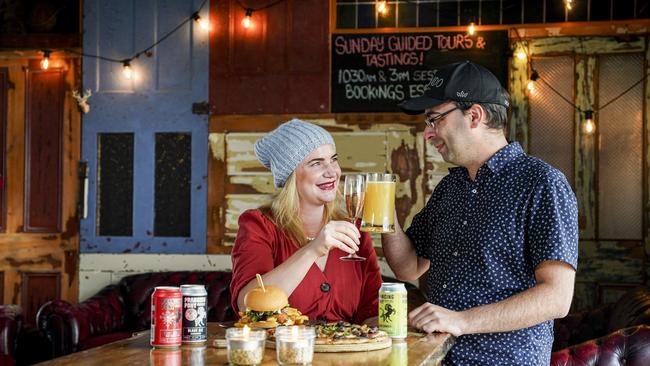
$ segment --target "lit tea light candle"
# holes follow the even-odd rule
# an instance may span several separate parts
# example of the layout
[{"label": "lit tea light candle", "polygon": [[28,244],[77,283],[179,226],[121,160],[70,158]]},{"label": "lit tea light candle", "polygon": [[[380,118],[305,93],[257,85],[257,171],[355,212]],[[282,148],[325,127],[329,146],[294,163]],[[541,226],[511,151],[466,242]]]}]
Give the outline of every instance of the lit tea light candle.
[{"label": "lit tea light candle", "polygon": [[293,326],[291,327],[281,327],[277,329],[275,334],[276,338],[276,344],[277,360],[280,365],[285,365],[298,364],[305,365],[311,363],[313,358],[315,332],[313,327],[305,327]]},{"label": "lit tea light candle", "polygon": [[239,365],[253,365],[260,364],[262,361],[264,353],[264,344],[266,337],[266,332],[263,330],[251,330],[247,325],[243,328],[230,328],[226,330],[227,350],[228,361],[232,364]]}]

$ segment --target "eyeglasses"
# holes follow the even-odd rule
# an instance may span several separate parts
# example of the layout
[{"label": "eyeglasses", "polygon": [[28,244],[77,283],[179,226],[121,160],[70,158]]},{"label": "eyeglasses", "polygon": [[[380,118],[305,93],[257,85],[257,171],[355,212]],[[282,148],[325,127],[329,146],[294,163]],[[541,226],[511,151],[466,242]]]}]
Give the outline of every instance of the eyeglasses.
[{"label": "eyeglasses", "polygon": [[443,119],[450,113],[460,108],[457,106],[445,112],[441,113],[428,113],[425,117],[425,123],[428,127],[435,128],[438,123]]}]

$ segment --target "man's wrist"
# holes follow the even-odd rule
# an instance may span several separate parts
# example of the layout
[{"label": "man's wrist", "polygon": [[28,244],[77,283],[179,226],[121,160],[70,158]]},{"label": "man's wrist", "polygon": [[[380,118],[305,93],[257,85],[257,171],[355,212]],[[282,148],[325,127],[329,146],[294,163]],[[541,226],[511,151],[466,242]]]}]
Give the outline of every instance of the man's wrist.
[{"label": "man's wrist", "polygon": [[471,328],[472,321],[470,320],[471,316],[471,313],[466,310],[458,312],[459,318],[458,326],[460,330],[461,335],[470,334],[474,331]]}]

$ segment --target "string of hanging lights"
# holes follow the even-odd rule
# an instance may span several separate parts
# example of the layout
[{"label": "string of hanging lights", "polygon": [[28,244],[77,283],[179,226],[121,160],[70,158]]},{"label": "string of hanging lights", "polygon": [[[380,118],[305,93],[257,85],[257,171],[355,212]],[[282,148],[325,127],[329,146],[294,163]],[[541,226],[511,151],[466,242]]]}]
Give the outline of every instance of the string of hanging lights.
[{"label": "string of hanging lights", "polygon": [[[592,121],[594,113],[606,107],[641,83],[646,80],[650,73],[644,75],[641,79],[600,107],[583,110],[565,97],[540,76],[539,72],[533,68],[529,51],[516,28],[511,28],[516,35],[518,46],[514,56],[522,61],[526,60],[531,73],[525,89],[533,92],[535,83],[539,80],[576,110],[584,115],[583,130],[588,133],[593,133],[595,126]],[[128,79],[133,78],[133,71],[131,67],[131,62],[140,56],[149,52],[172,35],[188,22],[193,21],[202,29],[206,31],[210,30],[210,22],[199,15],[208,0],[203,0],[199,8],[175,27],[151,45],[137,52],[131,57],[120,59],[113,58],[66,49],[67,52],[86,57],[100,59],[109,62],[122,64],[123,76]],[[250,28],[254,26],[252,18],[254,12],[270,8],[285,0],[276,0],[262,6],[253,8],[246,5],[240,0],[236,0],[240,7],[246,11],[241,23],[244,28]],[[42,49],[43,57],[41,61],[41,69],[49,69],[51,49]],[[376,0],[376,11],[384,16],[388,11],[388,2],[384,0]],[[467,33],[471,36],[476,34],[476,25],[473,21],[469,23]],[[572,10],[572,0],[565,0],[566,11]]]},{"label": "string of hanging lights", "polygon": [[[582,129],[586,134],[591,134],[595,132],[594,114],[602,110],[646,80],[650,76],[650,72],[645,74],[642,78],[634,83],[629,87],[596,109],[592,105],[587,109],[583,109],[576,105],[570,100],[563,95],[541,76],[539,72],[532,66],[532,60],[527,47],[516,28],[510,28],[516,34],[519,51],[515,55],[521,60],[526,60],[530,72],[530,76],[526,87],[528,91],[534,91],[534,85],[538,80],[546,86],[554,93],[571,106],[583,116]],[[571,4],[571,0],[567,0],[567,4]],[[568,11],[571,8],[567,7]]]},{"label": "string of hanging lights", "polygon": [[254,23],[252,19],[253,12],[263,10],[269,8],[278,4],[285,0],[279,0],[273,1],[265,5],[256,8],[250,7],[242,3],[242,0],[237,0],[237,4],[245,10],[245,15],[241,23],[244,28],[248,29],[254,27]]},{"label": "string of hanging lights", "polygon": [[[137,52],[130,57],[120,59],[114,58],[77,51],[73,49],[65,49],[65,52],[85,57],[94,58],[109,62],[122,64],[122,70],[123,76],[127,79],[131,79],[133,76],[133,71],[131,67],[132,62],[143,54],[147,54],[158,45],[163,42],[182,27],[190,21],[194,21],[202,30],[209,31],[210,27],[208,20],[203,18],[199,15],[207,2],[207,0],[203,0],[198,9],[172,29],[161,37],[155,42],[149,46]],[[51,53],[54,51],[47,49],[40,50],[43,54],[43,58],[41,61],[41,68],[45,70],[49,68]]]},{"label": "string of hanging lights", "polygon": [[[210,25],[208,20],[201,17],[200,14],[208,0],[203,0],[199,8],[175,27],[168,32],[151,45],[139,51],[127,58],[119,59],[81,52],[71,49],[65,49],[66,52],[79,55],[85,57],[100,59],[108,62],[121,63],[123,76],[127,79],[132,79],[134,74],[131,66],[133,61],[142,55],[150,53],[156,46],[164,41],[190,21],[194,21],[203,31],[210,31]],[[251,28],[255,25],[252,20],[253,12],[266,9],[276,5],[285,0],[275,0],[263,6],[254,8],[244,5],[241,0],[236,1],[245,11],[245,15],[241,23],[244,28]],[[50,56],[53,50],[46,49],[42,50],[43,56],[41,63],[42,69],[48,69],[50,62]]]}]

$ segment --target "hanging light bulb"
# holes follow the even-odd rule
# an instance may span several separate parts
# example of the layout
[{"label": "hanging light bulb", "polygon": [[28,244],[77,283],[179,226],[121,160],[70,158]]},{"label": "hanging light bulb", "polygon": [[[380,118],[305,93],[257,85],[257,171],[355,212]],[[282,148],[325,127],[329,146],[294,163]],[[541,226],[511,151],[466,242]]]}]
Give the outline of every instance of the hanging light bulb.
[{"label": "hanging light bulb", "polygon": [[566,9],[568,10],[572,10],[572,0],[566,0],[565,3]]},{"label": "hanging light bulb", "polygon": [[517,50],[516,56],[518,59],[524,61],[526,58],[526,54],[523,50],[519,50],[518,52]]},{"label": "hanging light bulb", "polygon": [[535,89],[535,87],[534,86],[536,81],[539,77],[539,75],[537,71],[533,69],[529,80],[526,87],[529,92],[533,92]]},{"label": "hanging light bulb", "polygon": [[589,135],[594,133],[595,129],[595,125],[593,119],[593,111],[589,110],[588,110],[584,112],[583,131],[584,133]]},{"label": "hanging light bulb", "polygon": [[534,81],[530,80],[529,80],[527,84],[527,87],[526,87],[529,92],[534,92],[535,88],[534,87]]},{"label": "hanging light bulb", "polygon": [[199,26],[201,28],[206,31],[209,30],[209,22],[201,17],[198,13],[198,12],[194,14],[192,18]]},{"label": "hanging light bulb", "polygon": [[476,31],[475,24],[474,22],[470,22],[468,28],[468,33],[471,37],[472,36],[474,35]]},{"label": "hanging light bulb", "polygon": [[133,75],[132,74],[132,70],[130,66],[130,62],[127,60],[125,61],[123,61],[123,74],[126,79],[131,79]]},{"label": "hanging light bulb", "polygon": [[242,26],[247,29],[251,27],[252,26],[252,22],[251,17],[252,17],[253,9],[248,8],[246,11],[244,19],[242,21]]},{"label": "hanging light bulb", "polygon": [[377,1],[376,6],[377,12],[383,15],[387,14],[388,10],[387,1],[383,0],[379,0],[381,1]]},{"label": "hanging light bulb", "polygon": [[43,50],[43,58],[41,62],[41,66],[43,70],[47,70],[49,67],[49,59],[51,51],[49,50]]}]

